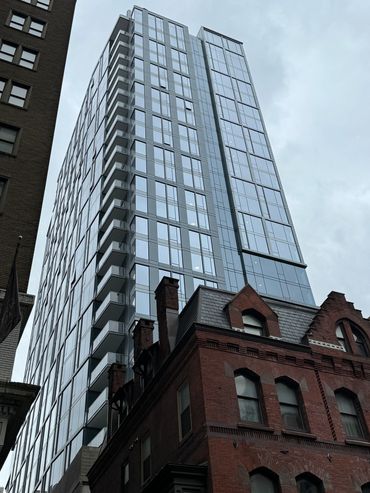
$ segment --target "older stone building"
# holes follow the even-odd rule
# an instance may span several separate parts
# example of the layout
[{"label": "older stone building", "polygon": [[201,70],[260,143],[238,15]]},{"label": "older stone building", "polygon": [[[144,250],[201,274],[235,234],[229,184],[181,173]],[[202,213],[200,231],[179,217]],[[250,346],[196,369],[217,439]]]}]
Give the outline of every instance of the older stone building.
[{"label": "older stone building", "polygon": [[159,342],[152,343],[153,322],[141,319],[135,328],[133,378],[123,385],[128,369],[120,365],[112,366],[110,376],[110,438],[88,475],[92,493],[103,491],[133,493],[139,492],[286,493],[300,492],[357,493],[370,491],[370,377],[369,350],[370,322],[339,293],[332,292],[319,309],[259,296],[249,285],[237,294],[206,287],[199,287],[181,313],[177,313],[177,280],[164,278],[157,289]]},{"label": "older stone building", "polygon": [[20,305],[23,319],[0,345],[0,468],[14,444],[16,436],[39,389],[38,385],[29,385],[10,382],[16,349],[34,302],[34,296],[26,293],[28,284],[46,179],[67,50],[73,15],[76,0],[1,0],[0,5],[0,260],[0,311],[19,236],[23,237],[17,260]]}]

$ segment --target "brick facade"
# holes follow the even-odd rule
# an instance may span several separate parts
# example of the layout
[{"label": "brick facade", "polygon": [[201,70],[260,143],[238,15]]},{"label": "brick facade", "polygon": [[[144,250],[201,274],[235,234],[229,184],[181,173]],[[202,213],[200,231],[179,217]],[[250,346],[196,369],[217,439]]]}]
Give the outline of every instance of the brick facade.
[{"label": "brick facade", "polygon": [[[214,493],[250,493],[252,473],[257,470],[275,477],[279,484],[276,490],[285,493],[297,492],[296,478],[307,473],[321,481],[321,491],[328,493],[361,493],[361,487],[370,481],[370,359],[324,345],[329,341],[337,347],[339,342],[332,336],[338,320],[350,320],[361,328],[368,344],[368,322],[340,293],[332,293],[316,313],[300,345],[277,337],[252,335],[233,329],[244,311],[253,309],[276,323],[277,318],[266,302],[249,288],[245,288],[240,294],[225,304],[224,308],[232,321],[229,330],[196,322],[187,330],[170,355],[156,370],[155,375],[145,387],[136,384],[136,394],[128,404],[128,413],[89,473],[91,493],[104,491],[132,493],[150,491],[165,492],[169,489],[152,489],[166,464],[207,465],[206,491]],[[258,424],[241,420],[234,377],[242,370],[256,377],[259,388],[259,402],[263,417]],[[283,424],[276,382],[282,378],[296,385],[305,429],[292,429]],[[364,435],[356,438],[346,436],[334,391],[347,388],[358,400]],[[179,436],[178,390],[185,382],[189,385],[191,409],[191,432],[180,441]],[[142,486],[141,455],[141,443],[149,433],[151,438],[151,476]],[[129,480],[123,491],[123,466],[129,464]],[[134,381],[143,377],[136,375]]]}]

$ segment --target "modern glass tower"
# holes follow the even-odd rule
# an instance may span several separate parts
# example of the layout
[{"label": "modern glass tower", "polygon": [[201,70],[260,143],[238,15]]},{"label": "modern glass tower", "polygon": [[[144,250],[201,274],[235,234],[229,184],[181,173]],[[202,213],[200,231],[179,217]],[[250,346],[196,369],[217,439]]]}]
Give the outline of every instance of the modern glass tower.
[{"label": "modern glass tower", "polygon": [[82,445],[100,446],[105,439],[107,418],[107,371],[112,362],[130,363],[131,330],[138,317],[155,317],[154,290],[164,274],[180,279],[180,299],[183,305],[199,284],[237,291],[248,283],[263,295],[306,305],[314,304],[303,261],[275,164],[241,42],[203,28],[197,36],[190,35],[186,26],[136,7],[126,16],[120,17],[93,73],[59,177],[52,221],[50,225],[26,371],[27,381],[43,386],[18,439],[9,492],[47,492],[58,482]]}]

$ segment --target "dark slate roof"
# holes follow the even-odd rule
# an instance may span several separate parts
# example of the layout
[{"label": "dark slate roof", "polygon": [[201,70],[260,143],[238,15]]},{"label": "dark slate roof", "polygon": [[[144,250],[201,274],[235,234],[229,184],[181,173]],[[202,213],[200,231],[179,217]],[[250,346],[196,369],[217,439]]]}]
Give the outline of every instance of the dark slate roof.
[{"label": "dark slate roof", "polygon": [[[230,292],[208,287],[200,286],[194,293],[181,313],[179,319],[179,328],[177,340],[180,340],[184,333],[190,328],[193,323],[198,323],[228,330],[230,330],[230,326],[225,309],[225,306],[234,298],[235,293]],[[300,343],[318,309],[263,297],[264,300],[278,316],[282,338],[288,342],[296,343]]]}]

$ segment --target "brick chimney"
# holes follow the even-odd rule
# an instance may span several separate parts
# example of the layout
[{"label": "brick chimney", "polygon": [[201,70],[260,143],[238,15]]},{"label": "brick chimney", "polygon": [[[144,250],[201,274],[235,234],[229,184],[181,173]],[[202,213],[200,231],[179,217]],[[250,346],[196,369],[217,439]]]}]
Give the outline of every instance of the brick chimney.
[{"label": "brick chimney", "polygon": [[141,318],[137,323],[135,327],[133,332],[134,346],[134,360],[135,362],[142,351],[149,348],[153,343],[153,336],[154,322],[151,320]]},{"label": "brick chimney", "polygon": [[159,336],[160,350],[162,361],[165,359],[174,348],[176,340],[178,324],[178,312],[179,308],[178,295],[178,280],[173,278],[163,277],[156,289],[155,293],[157,305],[157,315],[159,330]]},{"label": "brick chimney", "polygon": [[120,390],[123,386],[125,382],[126,370],[126,366],[122,364],[113,363],[109,369],[108,374],[108,399],[109,403],[108,410],[108,439],[115,431],[118,427],[122,418],[122,412],[121,408],[122,404],[120,396]]}]

